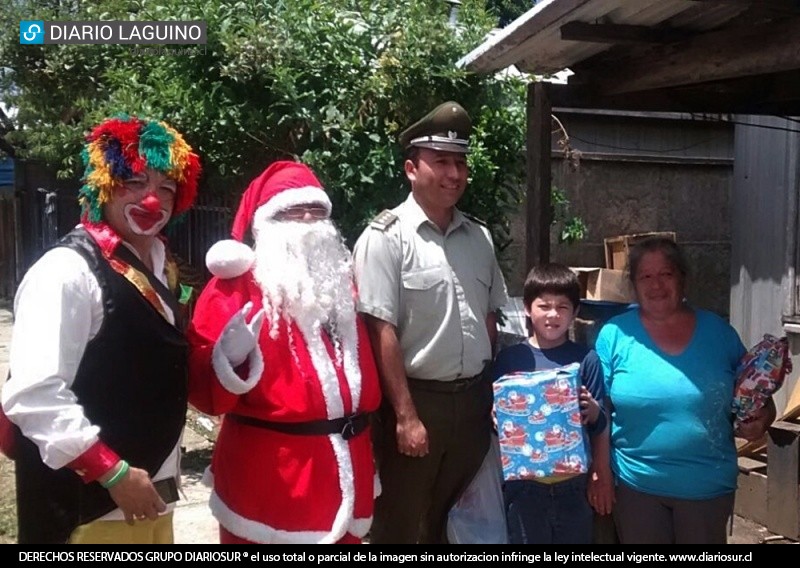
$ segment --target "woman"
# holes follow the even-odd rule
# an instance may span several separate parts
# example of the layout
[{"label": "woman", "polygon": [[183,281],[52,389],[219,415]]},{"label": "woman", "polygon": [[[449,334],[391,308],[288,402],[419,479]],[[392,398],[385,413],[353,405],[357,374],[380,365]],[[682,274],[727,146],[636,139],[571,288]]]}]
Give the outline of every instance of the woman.
[{"label": "woman", "polygon": [[[738,471],[731,410],[737,364],[746,350],[733,327],[711,312],[690,307],[684,300],[687,266],[679,247],[670,239],[652,238],[637,244],[630,253],[629,273],[640,306],[610,320],[601,330],[595,347],[604,369],[607,394],[611,401],[612,468],[616,479],[615,521],[621,543],[689,543],[726,544],[726,523],[732,513]],[[776,415],[772,400],[755,419],[735,433],[748,440],[760,437]],[[590,494],[590,500],[608,498],[604,494]]]}]

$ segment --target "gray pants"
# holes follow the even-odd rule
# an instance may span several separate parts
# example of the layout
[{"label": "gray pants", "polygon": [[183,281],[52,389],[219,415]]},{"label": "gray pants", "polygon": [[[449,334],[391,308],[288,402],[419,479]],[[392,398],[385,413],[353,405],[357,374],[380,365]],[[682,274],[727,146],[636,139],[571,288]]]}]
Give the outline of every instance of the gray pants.
[{"label": "gray pants", "polygon": [[376,501],[370,542],[376,544],[446,543],[446,522],[448,512],[479,468],[488,450],[491,428],[492,391],[490,380],[484,379],[465,390],[457,392],[436,392],[423,388],[416,382],[410,385],[411,394],[419,416],[428,431],[430,453],[424,457],[409,457],[398,453],[396,442],[396,423],[393,409],[386,403],[381,409],[375,430],[376,452],[382,492]]},{"label": "gray pants", "polygon": [[692,500],[661,497],[637,491],[620,482],[617,487],[614,517],[620,542],[624,544],[727,544],[726,527],[733,511],[735,493],[705,500]]}]

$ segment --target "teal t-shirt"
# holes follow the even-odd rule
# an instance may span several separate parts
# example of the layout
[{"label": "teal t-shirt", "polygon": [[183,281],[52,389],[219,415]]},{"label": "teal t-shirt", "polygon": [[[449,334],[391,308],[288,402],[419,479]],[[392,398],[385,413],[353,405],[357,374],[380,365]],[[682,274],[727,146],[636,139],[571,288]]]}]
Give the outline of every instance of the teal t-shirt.
[{"label": "teal t-shirt", "polygon": [[612,468],[620,481],[639,491],[655,495],[687,499],[708,499],[735,491],[738,470],[731,415],[736,369],[745,349],[737,333],[725,320],[708,311],[695,310],[697,321],[693,336],[685,350],[679,355],[667,355],[657,347],[641,323],[638,308],[611,319],[601,330],[596,343],[596,350],[603,366],[607,396],[611,399],[612,409],[611,422]]}]

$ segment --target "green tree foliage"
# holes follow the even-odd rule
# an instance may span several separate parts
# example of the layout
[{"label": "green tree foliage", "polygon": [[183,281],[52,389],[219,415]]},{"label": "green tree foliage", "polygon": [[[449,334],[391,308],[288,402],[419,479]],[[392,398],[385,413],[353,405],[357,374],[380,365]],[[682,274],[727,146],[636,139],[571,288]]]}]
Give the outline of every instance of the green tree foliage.
[{"label": "green tree foliage", "polygon": [[489,10],[499,18],[499,26],[504,27],[533,7],[538,0],[487,0],[486,4]]},{"label": "green tree foliage", "polygon": [[[443,100],[459,100],[470,112],[476,125],[471,184],[461,207],[488,222],[500,247],[508,241],[507,216],[518,207],[523,167],[524,88],[519,79],[473,75],[455,67],[455,61],[480,43],[496,22],[482,0],[463,0],[457,29],[448,26],[448,4],[431,0],[99,0],[89,3],[76,0],[16,0],[0,17],[0,100],[17,109],[3,137],[21,157],[37,158],[56,166],[63,176],[80,174],[79,146],[82,133],[103,117],[120,112],[165,118],[183,132],[204,160],[205,187],[235,195],[270,162],[279,158],[299,158],[312,166],[332,195],[335,215],[349,239],[356,236],[374,214],[403,200],[406,189],[396,135],[406,126]],[[20,45],[18,33],[20,19],[63,20],[205,20],[208,32],[208,45],[159,54],[128,45]]]}]

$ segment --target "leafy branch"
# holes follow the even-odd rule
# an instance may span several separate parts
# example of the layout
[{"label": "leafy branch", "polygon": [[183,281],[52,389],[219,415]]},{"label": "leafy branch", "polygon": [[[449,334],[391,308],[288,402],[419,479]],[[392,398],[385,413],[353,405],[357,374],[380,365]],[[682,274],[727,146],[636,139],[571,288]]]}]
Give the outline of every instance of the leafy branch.
[{"label": "leafy branch", "polygon": [[[559,242],[563,243],[572,244],[585,238],[589,229],[581,217],[571,214],[570,208],[571,204],[565,191],[553,185],[551,191],[552,224],[559,228]],[[555,115],[551,115],[555,127],[552,132],[559,134],[557,145],[563,153],[565,158],[572,168],[577,169],[580,165],[580,152],[572,148],[569,135],[562,122]]]}]

